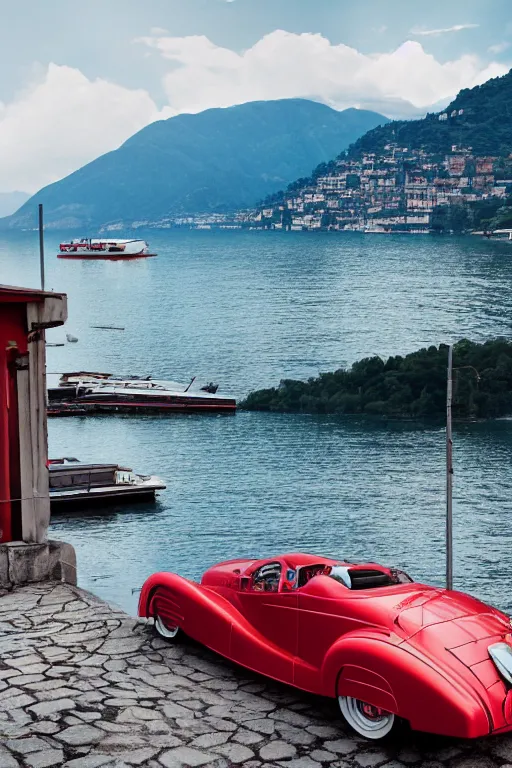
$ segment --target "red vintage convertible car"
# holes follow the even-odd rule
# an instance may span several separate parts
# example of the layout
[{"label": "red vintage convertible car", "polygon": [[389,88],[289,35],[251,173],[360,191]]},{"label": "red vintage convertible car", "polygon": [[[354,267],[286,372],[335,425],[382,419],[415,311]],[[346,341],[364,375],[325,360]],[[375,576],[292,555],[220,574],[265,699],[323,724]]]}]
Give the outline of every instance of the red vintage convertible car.
[{"label": "red vintage convertible car", "polygon": [[236,560],[218,564],[205,572],[200,584],[171,573],[156,573],[145,582],[140,595],[139,615],[153,618],[159,634],[173,640],[181,631],[230,660],[279,681],[316,694],[337,698],[342,714],[355,731],[369,739],[378,739],[387,735],[398,722],[407,721],[413,729],[452,736],[470,738],[512,730],[512,629],[509,616],[467,595],[414,582],[404,572],[374,564],[355,564],[307,554],[288,554],[265,560]]}]

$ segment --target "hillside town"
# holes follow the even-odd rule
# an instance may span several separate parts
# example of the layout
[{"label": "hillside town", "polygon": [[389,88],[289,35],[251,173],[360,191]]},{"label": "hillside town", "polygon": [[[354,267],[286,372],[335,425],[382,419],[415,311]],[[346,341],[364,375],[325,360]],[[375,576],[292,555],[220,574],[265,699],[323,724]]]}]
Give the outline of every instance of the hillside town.
[{"label": "hillside town", "polygon": [[512,174],[508,171],[509,161],[493,156],[474,156],[470,147],[452,146],[451,154],[440,156],[390,143],[383,154],[366,153],[359,158],[343,156],[330,166],[327,173],[314,174],[308,182],[296,190],[290,189],[279,199],[269,200],[268,204],[246,217],[246,224],[280,229],[299,230],[329,229],[374,232],[394,232],[427,233],[433,230],[435,214],[444,206],[464,205],[492,198],[506,198],[512,187]]},{"label": "hillside town", "polygon": [[[319,166],[309,179],[300,179],[282,192],[272,195],[253,209],[227,213],[217,212],[172,216],[157,222],[143,221],[132,223],[133,227],[212,229],[269,229],[295,231],[320,230],[423,234],[439,230],[448,231],[454,211],[468,211],[470,207],[486,201],[495,206],[501,200],[506,201],[512,191],[512,158],[476,155],[471,148],[453,144],[450,154],[434,154],[389,142],[382,153],[362,153],[360,157],[344,153],[335,161]],[[446,221],[445,211],[451,211],[452,217]]]}]

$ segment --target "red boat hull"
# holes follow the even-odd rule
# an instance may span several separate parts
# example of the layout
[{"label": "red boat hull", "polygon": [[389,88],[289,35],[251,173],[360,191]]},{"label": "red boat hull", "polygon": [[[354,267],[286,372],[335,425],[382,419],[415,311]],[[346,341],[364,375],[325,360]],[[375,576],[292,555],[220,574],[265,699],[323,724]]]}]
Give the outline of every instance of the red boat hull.
[{"label": "red boat hull", "polygon": [[48,412],[49,416],[85,415],[97,413],[129,413],[133,412],[148,413],[219,413],[234,414],[236,410],[236,401],[227,401],[223,403],[193,402],[157,403],[153,404],[145,402],[141,403],[134,402],[126,403],[102,401],[98,402],[90,401],[67,404],[68,403],[53,403]]},{"label": "red boat hull", "polygon": [[153,253],[123,254],[115,254],[98,256],[97,254],[71,253],[63,252],[57,254],[57,258],[79,260],[98,260],[96,261],[105,260],[113,261],[120,260],[130,260],[144,258],[156,257],[158,255]]}]

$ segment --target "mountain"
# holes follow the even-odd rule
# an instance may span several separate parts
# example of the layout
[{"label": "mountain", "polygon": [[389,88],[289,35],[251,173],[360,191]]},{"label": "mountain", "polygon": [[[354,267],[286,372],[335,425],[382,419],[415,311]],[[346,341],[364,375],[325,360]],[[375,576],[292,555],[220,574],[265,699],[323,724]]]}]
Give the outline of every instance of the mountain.
[{"label": "mountain", "polygon": [[37,203],[44,203],[45,225],[57,228],[79,228],[83,231],[106,223],[155,221],[181,214],[229,211],[250,206],[344,149],[369,129],[388,121],[381,114],[352,108],[339,112],[319,103],[300,99],[249,103],[224,109],[211,109],[195,115],[184,114],[148,125],[128,140],[118,149],[100,157],[67,177],[46,187],[35,195],[15,214],[2,222],[3,226],[18,228],[35,226]]},{"label": "mountain", "polygon": [[421,120],[405,121],[394,121],[371,130],[356,141],[350,149],[349,156],[356,157],[364,153],[382,153],[386,145],[392,143],[411,149],[422,149],[429,153],[438,154],[449,153],[453,145],[471,147],[474,154],[507,157],[512,151],[512,69],[508,74],[488,81],[482,85],[460,91],[456,98],[441,114],[429,114]]},{"label": "mountain", "polygon": [[28,193],[17,191],[9,192],[0,193],[0,217],[9,216],[20,208],[30,197]]},{"label": "mountain", "polygon": [[440,112],[415,120],[396,120],[372,129],[360,137],[347,149],[329,161],[320,163],[307,177],[298,178],[284,189],[267,196],[247,217],[247,226],[296,229],[358,229],[374,231],[457,232],[506,228],[512,226],[512,69],[508,74],[488,81],[482,85],[460,91],[456,98]]}]

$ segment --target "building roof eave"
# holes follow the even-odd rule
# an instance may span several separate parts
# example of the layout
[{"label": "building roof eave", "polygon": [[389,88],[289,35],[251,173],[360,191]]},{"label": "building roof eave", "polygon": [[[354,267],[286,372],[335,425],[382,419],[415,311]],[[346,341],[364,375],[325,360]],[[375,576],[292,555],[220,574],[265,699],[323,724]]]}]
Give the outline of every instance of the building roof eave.
[{"label": "building roof eave", "polygon": [[7,304],[12,303],[34,305],[34,311],[29,310],[29,327],[33,331],[55,327],[63,325],[67,318],[67,294],[13,286],[0,285],[0,304]]}]

